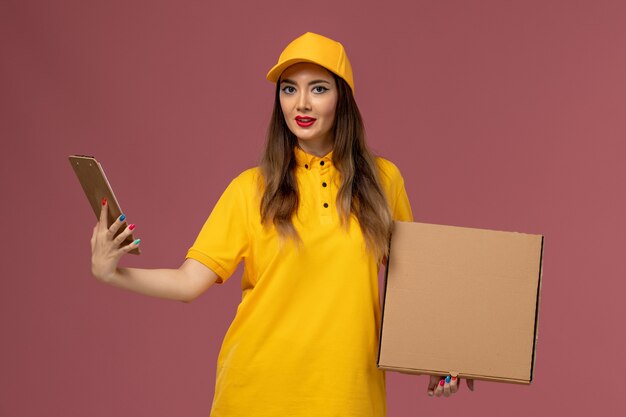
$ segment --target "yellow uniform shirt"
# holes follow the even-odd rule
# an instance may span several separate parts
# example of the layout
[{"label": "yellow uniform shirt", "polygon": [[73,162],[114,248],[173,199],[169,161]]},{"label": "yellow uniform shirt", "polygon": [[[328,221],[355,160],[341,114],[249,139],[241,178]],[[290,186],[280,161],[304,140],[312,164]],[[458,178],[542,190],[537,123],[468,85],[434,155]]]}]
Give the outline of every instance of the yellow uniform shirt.
[{"label": "yellow uniform shirt", "polygon": [[[218,359],[215,393],[211,417],[371,417],[383,417],[386,413],[384,372],[376,368],[380,311],[377,262],[365,249],[364,239],[357,222],[353,216],[348,231],[340,226],[335,203],[339,182],[339,173],[332,165],[331,153],[320,159],[295,147],[300,204],[293,223],[302,240],[300,248],[289,242],[281,246],[274,228],[263,227],[260,220],[260,170],[256,168],[245,171],[232,181],[219,200],[187,255],[215,271],[224,283],[243,259],[245,269],[242,280],[243,296],[235,317],[224,339]],[[395,220],[412,221],[412,214],[400,172],[391,162],[378,157],[381,181]]]}]

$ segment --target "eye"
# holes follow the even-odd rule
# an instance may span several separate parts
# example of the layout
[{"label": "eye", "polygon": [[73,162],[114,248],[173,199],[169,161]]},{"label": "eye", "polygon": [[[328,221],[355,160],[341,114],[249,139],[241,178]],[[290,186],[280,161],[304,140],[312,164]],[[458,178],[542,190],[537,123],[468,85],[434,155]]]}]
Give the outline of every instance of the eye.
[{"label": "eye", "polygon": [[283,87],[282,90],[285,94],[293,94],[295,91],[295,87],[287,85],[288,86]]},{"label": "eye", "polygon": [[316,86],[313,88],[313,92],[319,94],[323,93],[328,90],[328,88],[321,86]]}]

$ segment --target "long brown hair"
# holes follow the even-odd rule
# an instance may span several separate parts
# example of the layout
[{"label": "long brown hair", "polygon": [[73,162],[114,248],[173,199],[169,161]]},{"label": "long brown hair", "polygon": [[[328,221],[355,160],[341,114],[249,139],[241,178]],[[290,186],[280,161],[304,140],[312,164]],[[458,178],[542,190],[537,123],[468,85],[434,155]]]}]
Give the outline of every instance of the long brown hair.
[{"label": "long brown hair", "polygon": [[[332,159],[341,177],[336,203],[341,225],[348,228],[351,213],[357,218],[368,249],[378,261],[387,255],[389,238],[393,224],[389,206],[378,177],[378,169],[375,158],[366,145],[363,121],[350,87],[342,78],[332,74],[338,89],[338,98],[333,129],[334,145]],[[288,129],[280,103],[280,80],[276,84],[276,91],[273,111],[267,133],[266,144],[260,165],[264,186],[260,209],[262,222],[267,225],[273,224],[281,237],[290,237],[300,242],[298,234],[293,225],[292,218],[298,209],[299,198],[295,173],[296,165],[294,147],[298,145],[297,137]]]}]

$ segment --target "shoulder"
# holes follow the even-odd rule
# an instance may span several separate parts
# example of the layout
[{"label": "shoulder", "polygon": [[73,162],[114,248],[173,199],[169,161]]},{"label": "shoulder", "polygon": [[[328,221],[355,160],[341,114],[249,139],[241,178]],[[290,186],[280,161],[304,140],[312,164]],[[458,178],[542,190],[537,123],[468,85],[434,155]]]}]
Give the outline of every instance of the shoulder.
[{"label": "shoulder", "polygon": [[261,178],[261,172],[259,167],[254,167],[247,169],[242,172],[236,177],[231,182],[236,183],[241,186],[245,186],[256,185]]},{"label": "shoulder", "polygon": [[400,171],[396,165],[392,162],[384,158],[380,157],[376,157],[376,162],[378,167],[379,173],[379,179],[382,185],[386,188],[393,188],[403,184],[403,179]]},{"label": "shoulder", "polygon": [[259,167],[254,167],[245,170],[235,177],[231,182],[228,187],[233,192],[239,195],[240,198],[247,200],[253,197],[257,197],[263,184],[261,171]]},{"label": "shoulder", "polygon": [[391,211],[394,220],[407,221],[413,221],[413,217],[410,202],[405,187],[404,180],[397,166],[391,162],[383,158],[377,158],[377,163],[379,167],[379,180],[382,187],[387,198]]}]

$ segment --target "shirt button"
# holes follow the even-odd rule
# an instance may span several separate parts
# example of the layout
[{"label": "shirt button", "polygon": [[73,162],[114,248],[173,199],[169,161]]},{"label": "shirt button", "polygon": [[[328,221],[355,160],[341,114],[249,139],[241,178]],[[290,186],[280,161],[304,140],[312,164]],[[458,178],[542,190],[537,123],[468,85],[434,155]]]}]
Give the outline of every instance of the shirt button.
[{"label": "shirt button", "polygon": [[327,183],[325,182],[323,182],[322,185],[323,187],[327,187]]},{"label": "shirt button", "polygon": [[320,165],[323,166],[324,165],[324,161],[320,161]]},{"label": "shirt button", "polygon": [[323,204],[324,208],[328,208],[328,203],[325,203]]}]

